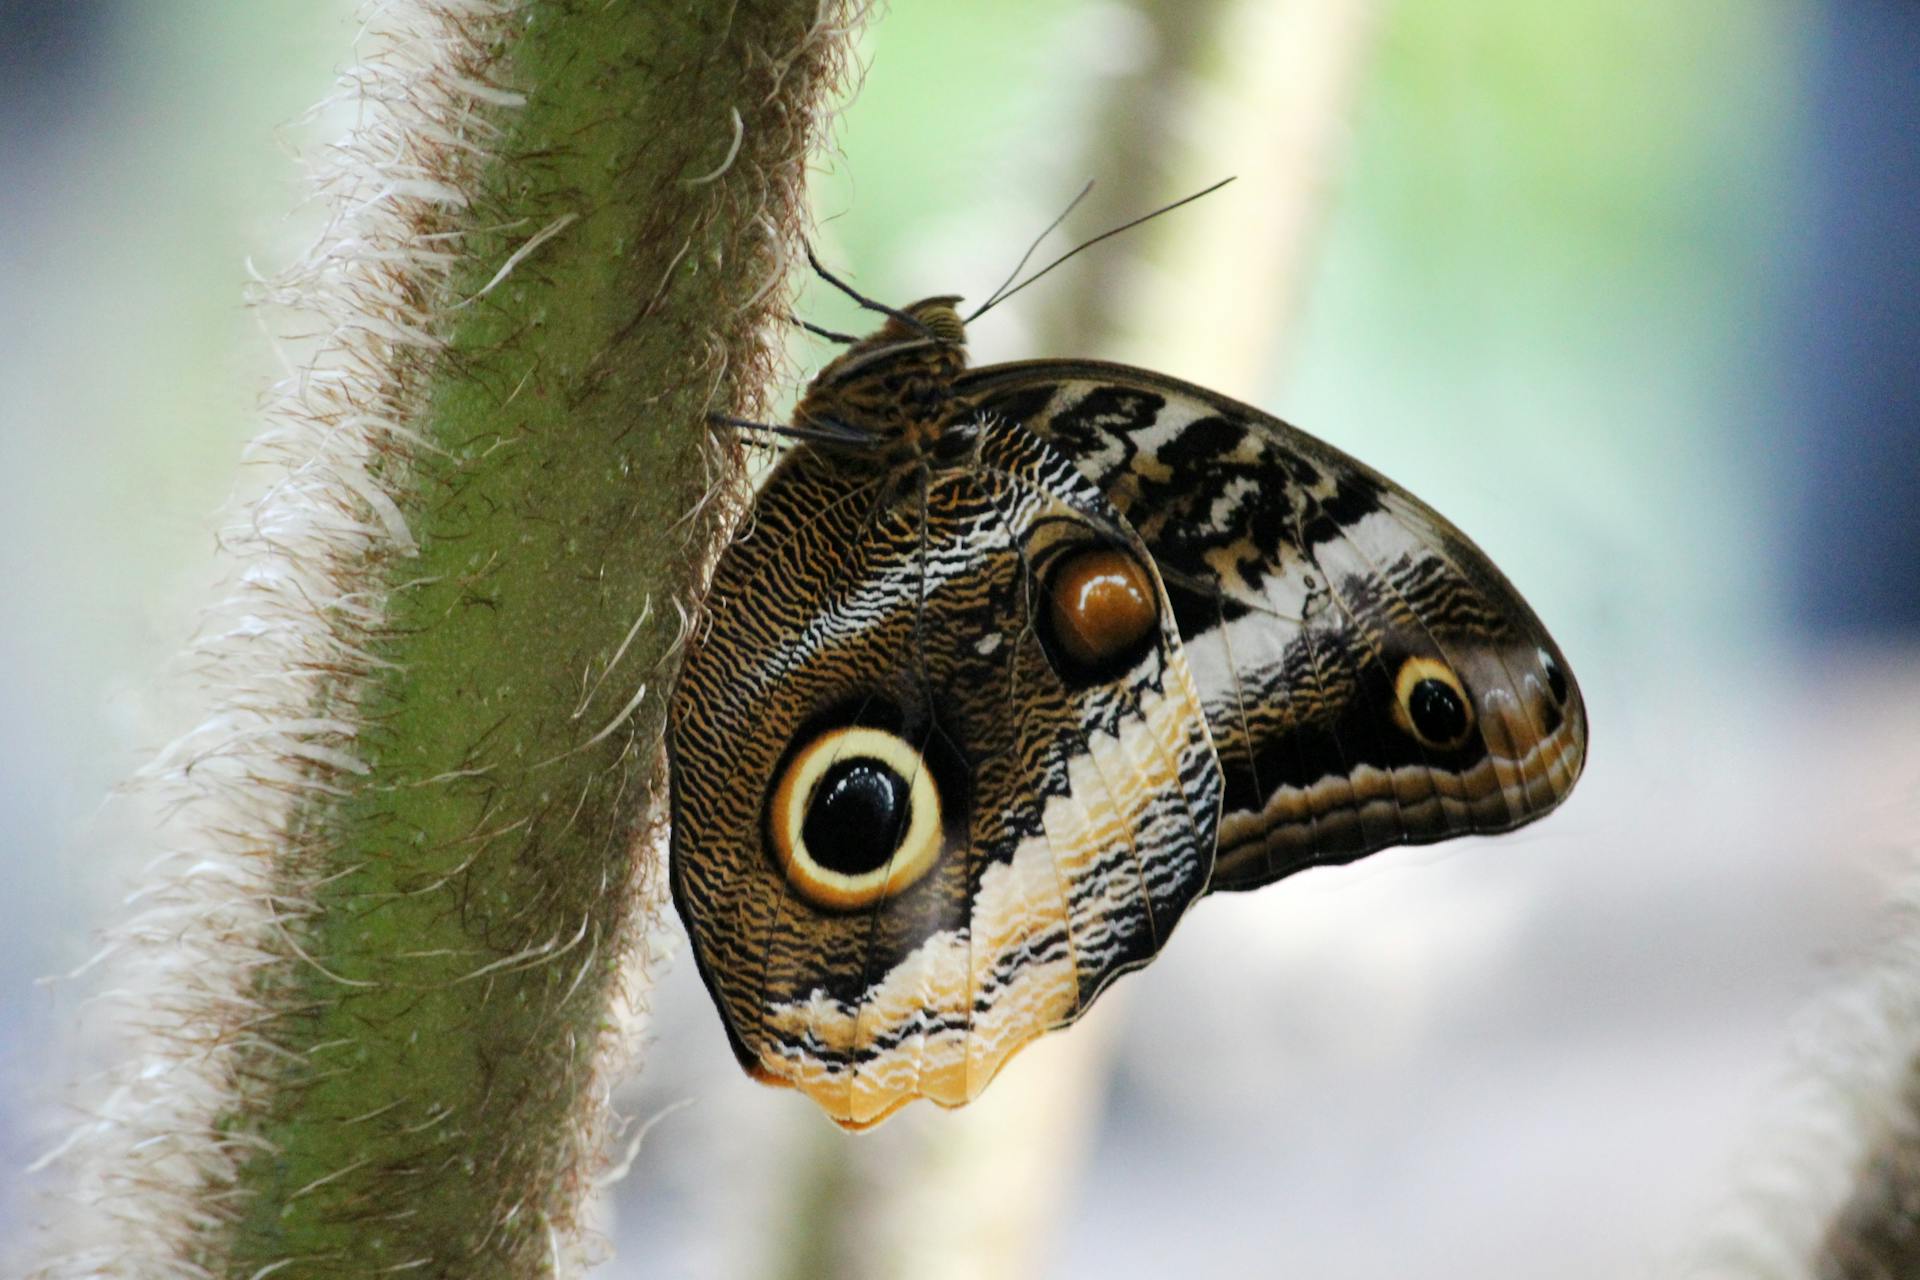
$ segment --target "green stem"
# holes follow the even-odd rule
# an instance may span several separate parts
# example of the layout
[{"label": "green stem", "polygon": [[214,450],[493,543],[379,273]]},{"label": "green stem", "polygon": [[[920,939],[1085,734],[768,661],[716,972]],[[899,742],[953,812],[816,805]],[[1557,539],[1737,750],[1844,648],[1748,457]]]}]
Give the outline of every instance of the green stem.
[{"label": "green stem", "polygon": [[449,235],[462,260],[445,283],[443,340],[398,375],[418,380],[420,447],[372,470],[397,501],[419,553],[370,566],[387,605],[364,646],[378,661],[335,692],[366,772],[294,814],[295,884],[311,884],[292,962],[269,971],[261,992],[275,1012],[259,1102],[230,1120],[268,1148],[237,1172],[244,1209],[223,1252],[231,1274],[377,1272],[519,1276],[546,1270],[552,1230],[572,1227],[597,1131],[588,1094],[637,907],[658,887],[646,841],[677,603],[694,588],[713,538],[712,522],[684,523],[714,485],[702,418],[716,389],[723,407],[754,397],[770,307],[754,294],[778,269],[762,216],[787,233],[831,40],[808,43],[816,6],[781,0],[687,7],[548,0],[521,5],[470,45],[458,77],[525,95],[467,135],[485,157],[446,156],[470,198],[456,215],[422,217],[421,232]]},{"label": "green stem", "polygon": [[120,1196],[102,1214],[134,1225],[116,1274],[516,1276],[548,1275],[571,1240],[600,1155],[603,1066],[631,985],[632,945],[660,905],[658,744],[682,613],[723,531],[737,465],[706,431],[705,412],[758,413],[776,342],[783,267],[799,228],[804,165],[846,49],[838,5],[792,0],[675,5],[588,0],[399,0],[379,8],[383,43],[365,68],[338,233],[304,269],[297,300],[324,323],[323,351],[285,397],[266,445],[289,466],[250,520],[245,628],[216,652],[230,737],[186,766],[212,777],[217,755],[242,766],[200,815],[215,857],[233,857],[232,897],[205,902],[179,941],[196,959],[157,1003],[182,1015],[147,1054],[211,1098],[160,1097],[126,1133],[162,1114],[183,1132],[123,1143],[122,1166],[85,1175]]}]

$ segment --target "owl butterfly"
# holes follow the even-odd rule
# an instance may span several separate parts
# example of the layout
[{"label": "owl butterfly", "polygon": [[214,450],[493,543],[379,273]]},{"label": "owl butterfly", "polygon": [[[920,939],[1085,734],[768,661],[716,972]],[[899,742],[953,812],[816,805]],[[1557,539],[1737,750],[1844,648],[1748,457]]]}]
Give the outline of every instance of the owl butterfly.
[{"label": "owl butterfly", "polygon": [[1405,490],[1333,448],[1253,408],[1158,373],[1095,361],[1039,360],[968,370],[958,298],[932,297],[888,316],[821,370],[781,432],[800,440],[765,477],[743,530],[720,557],[670,705],[672,890],[737,1057],[758,1080],[802,1089],[844,1127],[867,1127],[917,1096],[955,1107],[978,1096],[1012,1052],[1081,1015],[1113,978],[1154,958],[1197,896],[1253,888],[1315,865],[1346,862],[1381,848],[1517,828],[1558,805],[1583,768],[1586,722],[1580,692],[1552,640],[1513,586],[1461,532]]}]

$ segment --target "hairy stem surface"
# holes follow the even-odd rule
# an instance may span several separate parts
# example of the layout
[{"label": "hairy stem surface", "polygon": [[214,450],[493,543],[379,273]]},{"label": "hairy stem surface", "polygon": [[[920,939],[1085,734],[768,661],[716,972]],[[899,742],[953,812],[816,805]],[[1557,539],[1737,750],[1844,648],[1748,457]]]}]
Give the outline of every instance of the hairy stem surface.
[{"label": "hairy stem surface", "polygon": [[683,612],[732,510],[733,457],[710,444],[705,411],[758,412],[811,148],[846,45],[836,5],[780,0],[678,6],[585,0],[398,0],[376,7],[348,88],[357,121],[328,179],[336,221],[314,255],[282,280],[281,298],[302,312],[312,358],[279,393],[259,448],[279,476],[230,541],[242,568],[223,633],[204,650],[218,710],[159,770],[186,798],[197,834],[133,934],[148,944],[150,1037],[90,1143],[79,1196],[96,1217],[48,1274],[534,1276],[564,1268],[599,1157],[607,1048],[634,980],[628,961],[661,898],[653,829],[662,713]]}]

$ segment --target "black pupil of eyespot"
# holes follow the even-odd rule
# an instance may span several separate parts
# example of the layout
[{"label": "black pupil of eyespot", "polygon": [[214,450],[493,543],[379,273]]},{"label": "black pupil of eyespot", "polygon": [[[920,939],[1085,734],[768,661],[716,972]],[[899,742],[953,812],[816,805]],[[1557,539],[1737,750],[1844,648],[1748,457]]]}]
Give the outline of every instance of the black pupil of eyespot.
[{"label": "black pupil of eyespot", "polygon": [[1423,737],[1436,744],[1450,744],[1462,734],[1467,725],[1467,711],[1459,695],[1450,685],[1438,679],[1428,678],[1418,682],[1409,693],[1407,709],[1414,725]]},{"label": "black pupil of eyespot", "polygon": [[802,828],[802,838],[813,862],[828,870],[850,876],[864,875],[885,865],[897,849],[907,830],[911,795],[908,783],[889,765],[871,758],[854,758],[837,762],[827,769],[812,794]]},{"label": "black pupil of eyespot", "polygon": [[1545,668],[1550,693],[1556,703],[1564,703],[1569,692],[1565,676],[1559,665],[1550,656],[1545,659]]}]

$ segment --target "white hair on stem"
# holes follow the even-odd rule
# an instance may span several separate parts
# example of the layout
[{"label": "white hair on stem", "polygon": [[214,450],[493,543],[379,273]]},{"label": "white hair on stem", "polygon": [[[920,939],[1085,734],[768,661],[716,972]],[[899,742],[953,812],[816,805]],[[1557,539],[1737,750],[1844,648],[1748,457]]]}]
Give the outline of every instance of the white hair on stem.
[{"label": "white hair on stem", "polygon": [[247,1110],[258,1083],[247,1063],[287,1050],[252,1032],[264,1009],[254,989],[261,970],[304,958],[288,927],[310,910],[317,836],[292,828],[303,798],[336,793],[368,767],[356,754],[355,682],[377,666],[364,635],[383,616],[382,568],[417,551],[395,495],[422,440],[401,424],[417,419],[420,359],[441,346],[424,299],[437,297],[457,259],[438,233],[445,212],[464,207],[466,176],[490,135],[479,109],[512,108],[520,99],[480,75],[513,7],[488,0],[385,0],[368,8],[357,62],[339,77],[354,122],[350,134],[325,152],[314,178],[329,221],[307,255],[257,290],[263,307],[299,316],[311,338],[267,399],[264,427],[246,452],[275,478],[221,535],[232,590],[209,609],[191,658],[215,701],[205,720],[160,753],[135,781],[180,835],[146,872],[129,917],[100,948],[113,985],[90,1011],[126,1040],[125,1058],[88,1088],[83,1121],[33,1169],[62,1166],[64,1201],[42,1244],[39,1276],[202,1277],[198,1241],[238,1211],[226,1189],[261,1139],[221,1125],[222,1117]]},{"label": "white hair on stem", "polygon": [[1901,1258],[1911,1263],[1912,1205],[1920,1187],[1920,881],[1911,880],[1885,911],[1882,934],[1851,959],[1846,977],[1812,1001],[1793,1024],[1791,1060],[1761,1101],[1763,1120],[1736,1153],[1731,1187],[1676,1270],[1685,1276],[1731,1280],[1801,1280],[1812,1275],[1827,1277],[1904,1274]]}]

